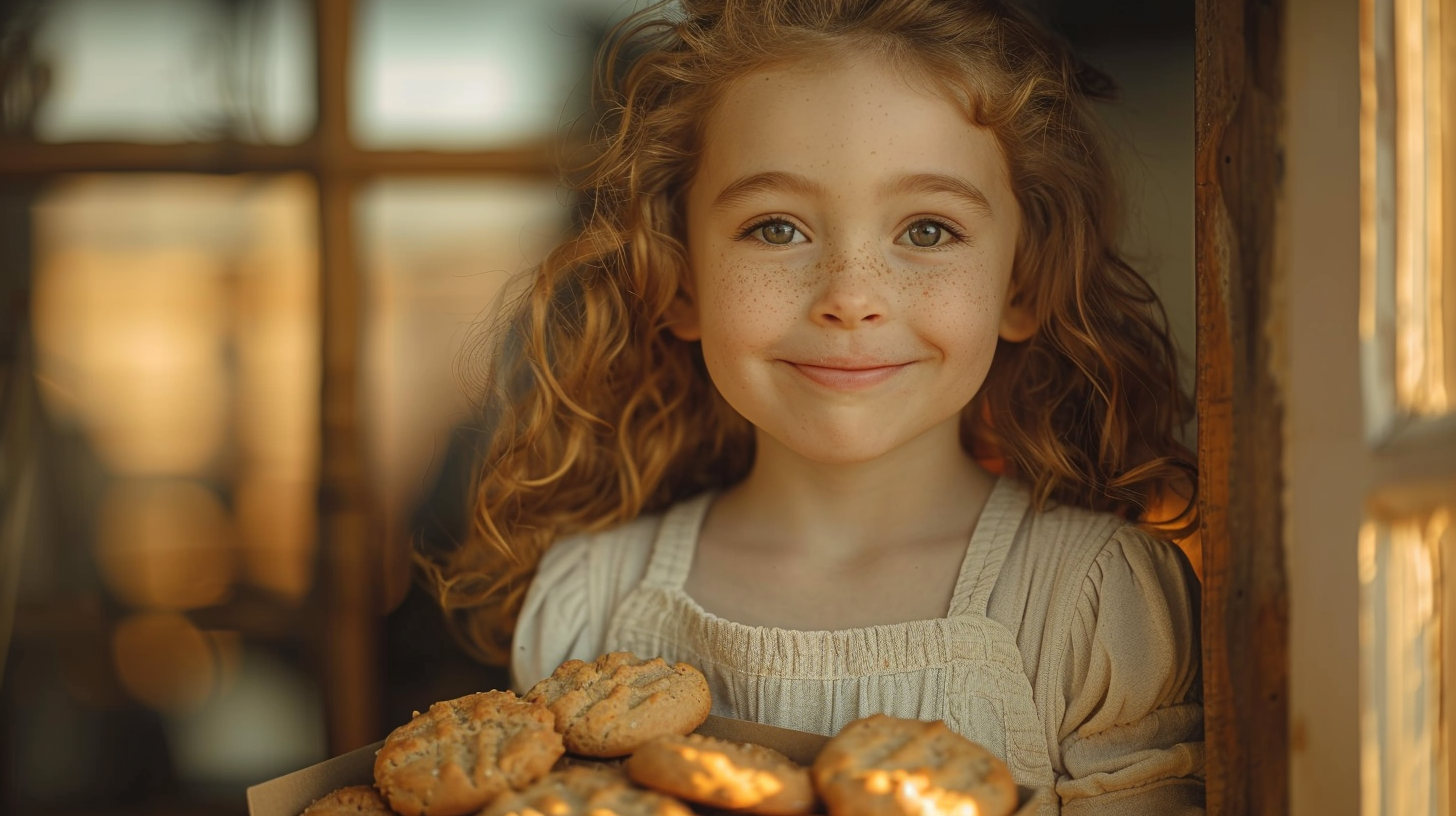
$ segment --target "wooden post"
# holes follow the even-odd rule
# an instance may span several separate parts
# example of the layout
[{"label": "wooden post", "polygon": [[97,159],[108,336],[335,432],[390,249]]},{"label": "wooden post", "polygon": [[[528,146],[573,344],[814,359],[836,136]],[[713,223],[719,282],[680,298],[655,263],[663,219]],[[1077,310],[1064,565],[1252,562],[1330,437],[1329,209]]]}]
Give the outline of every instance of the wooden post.
[{"label": "wooden post", "polygon": [[1288,813],[1288,599],[1284,566],[1282,398],[1275,376],[1281,356],[1276,259],[1277,219],[1282,179],[1282,0],[1197,0],[1195,91],[1195,224],[1197,296],[1197,390],[1204,578],[1203,639],[1209,813],[1216,816]]},{"label": "wooden post", "polygon": [[380,738],[380,678],[377,635],[377,575],[380,558],[376,529],[371,517],[363,450],[364,433],[359,398],[362,346],[362,287],[355,255],[353,224],[355,181],[348,164],[354,149],[349,133],[348,96],[349,49],[353,26],[353,0],[318,0],[317,13],[319,127],[315,136],[319,196],[322,326],[322,451],[321,484],[322,588],[327,601],[323,638],[323,671],[331,753],[340,754]]}]

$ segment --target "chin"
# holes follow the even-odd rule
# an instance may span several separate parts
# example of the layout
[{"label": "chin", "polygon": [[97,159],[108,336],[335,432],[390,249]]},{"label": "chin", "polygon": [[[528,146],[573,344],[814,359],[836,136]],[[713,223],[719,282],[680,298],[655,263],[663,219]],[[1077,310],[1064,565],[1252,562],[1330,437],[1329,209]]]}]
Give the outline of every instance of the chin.
[{"label": "chin", "polygon": [[850,466],[869,463],[882,458],[899,446],[868,438],[868,434],[855,437],[806,440],[800,438],[789,440],[779,437],[778,443],[801,458],[818,464]]}]

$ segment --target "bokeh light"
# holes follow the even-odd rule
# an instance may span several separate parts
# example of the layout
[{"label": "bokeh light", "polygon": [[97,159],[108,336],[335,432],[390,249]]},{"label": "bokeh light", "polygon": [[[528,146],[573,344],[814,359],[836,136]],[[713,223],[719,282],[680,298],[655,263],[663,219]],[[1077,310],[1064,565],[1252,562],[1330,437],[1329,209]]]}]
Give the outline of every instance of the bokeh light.
[{"label": "bokeh light", "polygon": [[172,246],[111,247],[73,246],[47,253],[37,275],[35,301],[37,337],[42,359],[42,394],[86,426],[102,459],[114,471],[138,476],[204,472],[220,449],[225,431],[227,391],[222,342],[226,327],[219,259],[199,248]]},{"label": "bokeh light", "polygon": [[112,640],[112,651],[118,675],[123,686],[136,700],[158,711],[179,713],[197,709],[205,703],[218,687],[222,662],[218,655],[219,645],[181,615],[170,613],[141,613],[124,618],[116,625]]},{"label": "bokeh light", "polygon": [[218,604],[228,596],[236,571],[231,520],[214,493],[196,483],[178,480],[118,480],[107,488],[99,513],[96,560],[111,591],[120,599],[138,609],[183,610]]}]

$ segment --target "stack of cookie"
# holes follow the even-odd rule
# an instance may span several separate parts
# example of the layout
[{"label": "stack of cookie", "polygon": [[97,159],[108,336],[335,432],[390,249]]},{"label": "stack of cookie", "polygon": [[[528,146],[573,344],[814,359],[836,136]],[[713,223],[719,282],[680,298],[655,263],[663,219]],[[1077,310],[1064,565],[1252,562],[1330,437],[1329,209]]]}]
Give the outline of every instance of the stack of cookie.
[{"label": "stack of cookie", "polygon": [[830,816],[932,816],[936,814],[1007,816],[1016,808],[1017,790],[1006,765],[979,746],[953,733],[944,725],[877,715],[852,723],[827,743],[810,769],[765,746],[727,741],[693,733],[707,717],[712,703],[705,677],[694,667],[618,652],[590,661],[569,660],[521,698],[508,691],[485,692],[435,704],[390,734],[375,758],[373,784],[340,789],[313,803],[302,816],[694,816],[691,809],[777,816],[807,816],[825,807]]}]

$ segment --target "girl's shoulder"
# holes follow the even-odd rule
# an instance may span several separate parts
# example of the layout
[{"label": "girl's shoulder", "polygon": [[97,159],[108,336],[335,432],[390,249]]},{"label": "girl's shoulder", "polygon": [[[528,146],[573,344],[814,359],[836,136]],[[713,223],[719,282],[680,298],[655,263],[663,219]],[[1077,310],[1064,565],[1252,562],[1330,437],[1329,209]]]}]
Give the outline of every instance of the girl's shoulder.
[{"label": "girl's shoulder", "polygon": [[1051,617],[1073,614],[1074,608],[1091,615],[1107,604],[1196,604],[1198,581],[1185,553],[1176,544],[1156,537],[1134,523],[1113,514],[1069,505],[1056,505],[1037,512],[1028,506],[1020,516],[997,581],[993,607],[1001,607],[1003,612],[1031,607],[1046,610]]},{"label": "girl's shoulder", "polygon": [[1060,503],[1040,511],[1026,510],[1011,550],[1022,559],[1043,569],[1055,569],[1072,579],[1084,574],[1096,564],[1110,560],[1137,562],[1186,562],[1186,556],[1176,544],[1154,536],[1137,524],[1114,514]]}]

